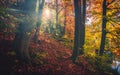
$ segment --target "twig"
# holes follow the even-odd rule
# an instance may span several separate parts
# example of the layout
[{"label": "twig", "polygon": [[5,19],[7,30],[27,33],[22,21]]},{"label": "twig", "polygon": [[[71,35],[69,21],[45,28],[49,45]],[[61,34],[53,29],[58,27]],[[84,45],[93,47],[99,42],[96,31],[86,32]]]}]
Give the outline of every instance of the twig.
[{"label": "twig", "polygon": [[108,6],[114,2],[116,0],[112,0],[111,2],[106,5]]}]

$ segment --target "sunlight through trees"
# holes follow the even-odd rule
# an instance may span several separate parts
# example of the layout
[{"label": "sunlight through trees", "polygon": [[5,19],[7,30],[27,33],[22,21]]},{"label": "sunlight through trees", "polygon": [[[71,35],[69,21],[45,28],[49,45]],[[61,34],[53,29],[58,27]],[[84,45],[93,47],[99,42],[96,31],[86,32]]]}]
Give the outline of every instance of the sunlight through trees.
[{"label": "sunlight through trees", "polygon": [[120,0],[0,0],[0,67],[0,72],[4,72],[3,74],[8,72],[13,75],[16,75],[16,73],[24,74],[25,73],[29,75],[32,71],[41,75],[119,75],[120,67],[120,30]]}]

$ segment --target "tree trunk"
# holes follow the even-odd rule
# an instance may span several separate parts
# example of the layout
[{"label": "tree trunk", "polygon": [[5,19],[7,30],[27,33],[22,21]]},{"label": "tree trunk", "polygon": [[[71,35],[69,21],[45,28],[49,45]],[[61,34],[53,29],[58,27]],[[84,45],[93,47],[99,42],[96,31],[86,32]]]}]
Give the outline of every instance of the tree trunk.
[{"label": "tree trunk", "polygon": [[86,15],[86,0],[81,0],[81,4],[80,8],[81,8],[80,12],[81,12],[80,16],[81,16],[80,26],[79,33],[80,31],[80,35],[79,38],[80,36],[79,42],[80,40],[79,49],[79,54],[83,54],[84,53],[84,49],[85,35],[85,21],[86,17],[85,19]]},{"label": "tree trunk", "polygon": [[59,34],[58,29],[59,29],[58,18],[58,0],[56,0],[56,28],[55,35],[58,35]]},{"label": "tree trunk", "polygon": [[29,47],[29,43],[31,38],[32,30],[34,26],[34,16],[35,18],[34,14],[35,12],[36,2],[37,0],[32,1],[34,0],[26,0],[22,9],[22,10],[26,12],[22,13],[24,16],[20,16],[21,18],[21,23],[20,23],[18,28],[17,29],[17,30],[14,41],[14,48],[13,48],[16,52],[16,53],[20,59],[25,61],[28,62],[31,60],[31,59],[28,48]]},{"label": "tree trunk", "polygon": [[24,22],[20,24],[17,30],[19,31],[17,32],[14,40],[14,50],[15,50],[18,57],[22,60],[29,62],[31,59],[30,55],[29,54],[29,49],[28,51],[29,43],[31,38],[31,34],[33,27],[33,26],[28,27],[25,25],[29,25],[31,23]]},{"label": "tree trunk", "polygon": [[74,44],[74,51],[73,49],[72,57],[73,61],[75,61],[78,55],[79,54],[83,54],[84,52],[84,48],[85,34],[85,23],[86,9],[86,0],[74,0],[75,14],[75,31]]},{"label": "tree trunk", "polygon": [[102,19],[102,35],[101,39],[100,52],[99,51],[100,55],[103,55],[105,45],[106,35],[106,25],[107,21],[106,16],[106,8],[107,10],[106,0],[104,0],[103,3],[102,10],[103,8]]},{"label": "tree trunk", "polygon": [[63,35],[67,34],[66,33],[66,25],[67,19],[66,21],[67,13],[67,5],[66,3],[64,10],[64,24],[63,31]]},{"label": "tree trunk", "polygon": [[75,62],[76,59],[78,54],[79,48],[79,42],[80,44],[79,39],[79,33],[80,23],[80,19],[81,19],[78,15],[80,14],[80,10],[78,2],[79,4],[79,1],[78,0],[74,0],[74,6],[75,10],[74,8],[75,12],[75,31],[74,36],[75,34],[74,39],[74,47],[72,55],[72,60]]},{"label": "tree trunk", "polygon": [[34,37],[34,42],[37,43],[38,41],[39,34],[40,28],[40,24],[41,26],[40,22],[37,22],[36,25],[36,29]]},{"label": "tree trunk", "polygon": [[34,42],[37,43],[38,41],[39,34],[41,22],[41,16],[44,5],[44,1],[46,0],[42,0],[41,4],[39,1],[40,0],[36,1],[39,2],[38,9],[39,10],[36,10],[37,17],[36,15],[37,20],[36,25],[36,29],[34,37]]},{"label": "tree trunk", "polygon": [[56,25],[58,25],[58,0],[56,0]]}]

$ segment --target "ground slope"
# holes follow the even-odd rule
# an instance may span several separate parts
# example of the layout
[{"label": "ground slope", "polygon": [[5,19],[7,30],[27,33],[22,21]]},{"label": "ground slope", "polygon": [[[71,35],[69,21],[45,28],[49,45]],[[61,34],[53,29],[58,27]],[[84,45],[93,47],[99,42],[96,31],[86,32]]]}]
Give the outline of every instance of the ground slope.
[{"label": "ground slope", "polygon": [[[52,37],[50,36],[46,34],[47,35],[41,35],[40,39],[39,37],[39,41],[36,45],[35,43],[31,41],[29,49],[31,54],[32,60],[33,61],[29,64],[23,63],[25,62],[18,60],[14,51],[13,51],[11,47],[12,47],[12,40],[8,39],[0,39],[0,62],[0,72],[3,72],[3,74],[9,73],[9,75],[31,75],[35,74],[40,75],[92,75],[93,73],[92,71],[86,70],[86,62],[83,57],[79,60],[83,61],[82,65],[78,65],[74,64],[70,58],[72,51],[73,50],[71,50],[65,46],[59,41],[59,42],[54,39],[50,38]],[[95,72],[94,75],[98,75],[99,74],[95,74]]]}]

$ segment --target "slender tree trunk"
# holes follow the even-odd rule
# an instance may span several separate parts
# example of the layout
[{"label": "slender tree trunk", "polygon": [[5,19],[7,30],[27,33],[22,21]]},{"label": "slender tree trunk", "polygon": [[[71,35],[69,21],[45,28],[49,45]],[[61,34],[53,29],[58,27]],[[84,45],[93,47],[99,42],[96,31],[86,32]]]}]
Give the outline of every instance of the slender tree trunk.
[{"label": "slender tree trunk", "polygon": [[74,0],[74,6],[75,10],[74,8],[75,12],[75,31],[74,36],[75,34],[74,39],[74,47],[72,55],[72,59],[75,63],[75,61],[78,55],[79,47],[79,42],[80,44],[79,39],[79,35],[80,21],[80,17],[78,15],[80,14],[80,10],[78,2],[79,4],[79,1],[78,0]]},{"label": "slender tree trunk", "polygon": [[56,31],[55,35],[56,35],[60,34],[58,32],[59,25],[58,24],[58,0],[56,0]]},{"label": "slender tree trunk", "polygon": [[[85,26],[86,14],[86,0],[83,0],[83,45],[84,47],[85,37]],[[84,50],[84,49],[83,48],[83,50]]]},{"label": "slender tree trunk", "polygon": [[100,55],[103,55],[105,45],[106,35],[106,25],[107,21],[106,16],[107,5],[106,4],[106,0],[103,0],[103,4],[102,9],[103,9],[102,18],[102,35],[101,39],[100,52],[99,51]]},{"label": "slender tree trunk", "polygon": [[66,21],[67,13],[67,5],[65,5],[64,14],[64,24],[63,31],[63,35],[65,35],[66,31],[66,25],[67,19]]},{"label": "slender tree trunk", "polygon": [[41,4],[39,0],[37,0],[38,4],[39,4],[37,8],[35,8],[39,10],[36,10],[37,16],[36,15],[37,20],[36,25],[36,31],[34,37],[34,42],[37,43],[38,41],[39,34],[41,22],[41,16],[43,9],[44,5],[44,1],[46,0],[42,0]]},{"label": "slender tree trunk", "polygon": [[41,26],[40,22],[37,22],[36,25],[36,29],[34,37],[34,42],[37,43],[38,41],[39,34],[40,28],[40,24]]},{"label": "slender tree trunk", "polygon": [[81,11],[80,18],[81,16],[80,26],[79,33],[80,31],[80,35],[79,38],[80,36],[79,42],[80,40],[79,49],[79,54],[83,54],[84,53],[84,49],[85,35],[85,21],[86,17],[85,19],[86,15],[86,0],[81,0],[80,13]]},{"label": "slender tree trunk", "polygon": [[58,25],[58,0],[56,0],[56,25]]}]

